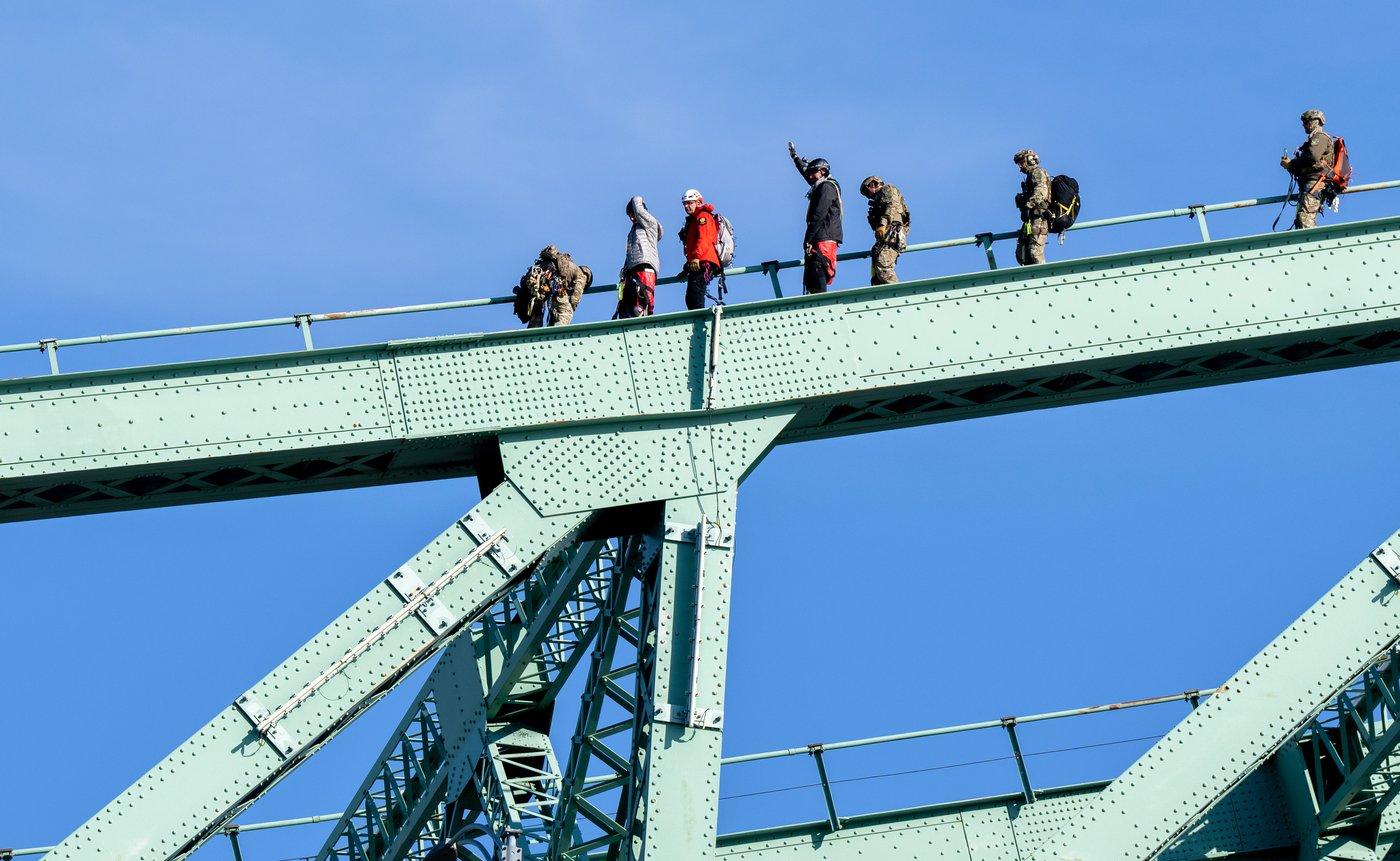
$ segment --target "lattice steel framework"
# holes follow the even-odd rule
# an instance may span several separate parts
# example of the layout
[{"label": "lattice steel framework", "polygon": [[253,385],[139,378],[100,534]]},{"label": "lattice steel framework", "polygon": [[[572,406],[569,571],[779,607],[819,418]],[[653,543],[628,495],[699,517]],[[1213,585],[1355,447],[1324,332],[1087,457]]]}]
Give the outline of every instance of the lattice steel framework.
[{"label": "lattice steel framework", "polygon": [[[527,857],[633,859],[810,853],[815,859],[856,857],[874,833],[892,850],[907,833],[960,857],[1034,857],[1188,858],[1272,850],[1310,816],[1315,837],[1384,831],[1395,787],[1395,646],[1400,629],[1395,538],[1386,543],[1114,784],[1081,791],[1029,792],[952,811],[907,812],[715,841],[734,504],[739,484],[775,443],[1400,359],[1399,218],[1283,235],[1256,237],[546,332],[497,334],[0,383],[0,519],[21,519],[469,474],[494,477],[482,501],[51,853],[50,859],[181,859],[433,655],[443,656],[373,767],[321,857],[370,860],[420,856],[439,840],[465,830],[492,853],[510,836]],[[562,772],[546,739],[561,684],[591,649],[587,699]],[[1293,811],[1225,839],[1221,824],[1235,810]],[[1297,782],[1280,759],[1301,752],[1317,803],[1301,814]],[[332,680],[347,691],[338,701],[314,695]],[[984,824],[1013,839],[969,840]],[[623,563],[600,542],[621,536]],[[558,374],[534,373],[547,360]]]}]

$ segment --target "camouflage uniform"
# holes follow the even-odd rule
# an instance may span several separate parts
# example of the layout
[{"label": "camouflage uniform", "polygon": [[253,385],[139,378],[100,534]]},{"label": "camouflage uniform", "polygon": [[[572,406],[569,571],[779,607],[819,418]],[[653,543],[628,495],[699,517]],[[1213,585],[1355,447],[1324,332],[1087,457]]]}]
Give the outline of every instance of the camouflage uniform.
[{"label": "camouflage uniform", "polygon": [[1297,180],[1299,193],[1293,229],[1305,229],[1315,227],[1317,218],[1322,206],[1322,193],[1325,189],[1322,180],[1326,170],[1332,165],[1334,156],[1332,139],[1322,128],[1322,123],[1318,122],[1311,128],[1308,138],[1284,166]]},{"label": "camouflage uniform", "polygon": [[527,328],[538,328],[545,325],[545,310],[548,305],[550,326],[569,324],[585,290],[591,281],[591,273],[587,268],[574,263],[569,255],[552,246],[547,246],[541,253],[538,261],[521,280],[521,290],[533,296]]},{"label": "camouflage uniform", "polygon": [[[869,198],[868,211],[868,222],[875,234],[875,242],[871,251],[871,285],[897,283],[895,265],[900,254],[905,250],[910,222],[910,213],[898,188],[872,176],[862,182],[861,193]],[[873,195],[868,194],[868,188],[873,182],[881,185]]]},{"label": "camouflage uniform", "polygon": [[1038,158],[1035,164],[1020,167],[1026,175],[1022,183],[1022,192],[1015,198],[1023,223],[1017,239],[1015,258],[1019,265],[1027,265],[1045,262],[1044,252],[1049,230],[1048,213],[1051,201],[1050,180],[1048,173],[1038,165]]}]

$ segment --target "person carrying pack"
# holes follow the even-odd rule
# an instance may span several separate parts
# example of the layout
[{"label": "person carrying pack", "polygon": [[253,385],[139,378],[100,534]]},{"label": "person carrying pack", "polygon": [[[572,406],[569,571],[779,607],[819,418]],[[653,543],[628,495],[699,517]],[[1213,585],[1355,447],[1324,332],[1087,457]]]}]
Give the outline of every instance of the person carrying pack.
[{"label": "person carrying pack", "polygon": [[[686,279],[687,287],[685,295],[686,308],[692,310],[704,308],[709,284],[714,277],[722,273],[722,260],[717,246],[720,238],[720,221],[712,205],[706,203],[698,190],[689,188],[681,199],[687,217],[679,233],[686,259],[685,265],[679,276]],[[732,256],[732,232],[731,228],[729,249]]]},{"label": "person carrying pack", "polygon": [[570,323],[583,294],[593,282],[592,269],[574,263],[568,254],[560,251],[556,246],[550,245],[542,249],[538,259],[521,279],[515,290],[514,310],[518,319],[526,323],[528,328],[563,325]]},{"label": "person carrying pack", "polygon": [[900,190],[896,187],[883,181],[880,177],[871,175],[863,181],[860,190],[862,195],[869,199],[868,210],[868,222],[875,235],[875,242],[871,250],[871,285],[897,283],[895,265],[900,254],[905,250],[910,222],[910,214]]},{"label": "person carrying pack", "polygon": [[1015,197],[1015,203],[1022,221],[1021,229],[1018,233],[1015,258],[1019,265],[1028,265],[1045,262],[1044,250],[1050,227],[1050,216],[1053,199],[1049,174],[1040,166],[1038,156],[1033,150],[1025,149],[1014,154],[1013,161],[1025,176],[1022,182],[1021,191]]},{"label": "person carrying pack", "polygon": [[1344,141],[1332,137],[1323,130],[1325,116],[1321,110],[1311,109],[1303,112],[1300,119],[1308,137],[1290,159],[1286,150],[1279,163],[1291,175],[1290,196],[1295,182],[1297,188],[1296,211],[1293,229],[1315,228],[1318,215],[1326,202],[1335,206],[1337,195],[1344,191],[1351,178],[1351,168]]},{"label": "person carrying pack", "polygon": [[1051,201],[1047,215],[1049,231],[1060,235],[1060,245],[1064,242],[1064,232],[1073,225],[1080,211],[1079,183],[1073,178],[1066,175],[1056,175],[1050,179]]}]

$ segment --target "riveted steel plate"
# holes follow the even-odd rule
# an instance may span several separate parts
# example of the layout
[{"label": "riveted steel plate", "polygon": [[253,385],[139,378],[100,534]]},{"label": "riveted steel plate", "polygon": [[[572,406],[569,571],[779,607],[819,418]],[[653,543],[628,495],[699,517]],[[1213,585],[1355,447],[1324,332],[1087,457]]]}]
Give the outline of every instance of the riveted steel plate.
[{"label": "riveted steel plate", "polygon": [[[1387,571],[1370,555],[1153,747],[1111,785],[1080,818],[1050,844],[1051,857],[1115,859],[1147,858],[1169,845],[1205,810],[1287,741],[1378,653],[1400,638],[1400,593]],[[1393,551],[1400,542],[1399,532],[1384,543]]]},{"label": "riveted steel plate", "polygon": [[717,415],[707,423],[695,426],[704,416],[653,422],[640,421],[592,432],[548,429],[501,436],[501,454],[507,475],[543,513],[560,513],[691,496],[732,488],[765,451],[790,418],[791,411],[771,415]]}]

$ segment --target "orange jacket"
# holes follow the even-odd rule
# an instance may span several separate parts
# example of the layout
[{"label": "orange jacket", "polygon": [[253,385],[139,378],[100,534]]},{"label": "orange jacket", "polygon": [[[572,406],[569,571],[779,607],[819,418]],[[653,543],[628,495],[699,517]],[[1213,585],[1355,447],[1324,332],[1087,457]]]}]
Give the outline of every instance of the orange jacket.
[{"label": "orange jacket", "polygon": [[714,216],[714,209],[709,203],[702,203],[693,214],[688,216],[680,232],[687,262],[691,260],[709,261],[717,268],[721,265],[715,247],[718,236],[718,226]]}]

